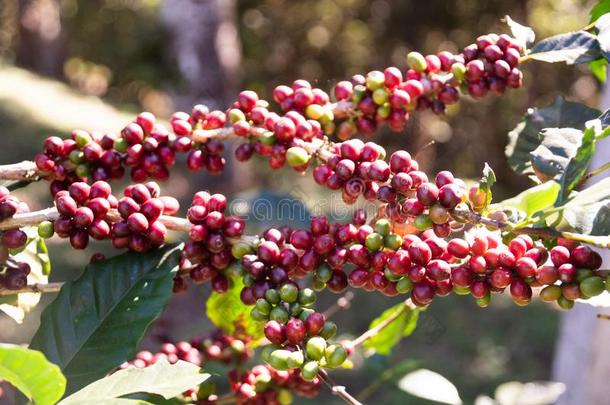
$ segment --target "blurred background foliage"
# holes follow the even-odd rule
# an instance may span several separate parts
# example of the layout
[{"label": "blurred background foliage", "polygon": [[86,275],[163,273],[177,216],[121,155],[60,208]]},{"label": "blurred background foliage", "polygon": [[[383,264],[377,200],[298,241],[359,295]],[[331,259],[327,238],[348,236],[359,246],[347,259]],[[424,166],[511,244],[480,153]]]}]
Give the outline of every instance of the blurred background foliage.
[{"label": "blurred background foliage", "polygon": [[[172,112],[202,101],[218,107],[228,104],[241,88],[252,88],[267,98],[275,86],[301,77],[328,91],[334,82],[355,74],[392,65],[403,68],[408,50],[431,53],[443,50],[457,51],[483,33],[508,31],[499,19],[506,14],[535,28],[538,38],[586,26],[592,0],[463,0],[459,2],[400,0],[95,0],[1,0],[0,7],[0,162],[8,163],[33,157],[44,137],[54,133],[66,137],[72,127],[117,132],[137,111],[148,110],[166,119]],[[421,316],[421,326],[387,358],[375,357],[355,364],[360,370],[338,373],[337,380],[355,392],[368,386],[385,370],[398,365],[405,367],[400,359],[440,372],[455,383],[468,403],[479,393],[491,393],[501,381],[549,379],[558,315],[553,309],[536,304],[520,309],[501,297],[487,310],[478,309],[470,298],[455,296],[440,300]],[[390,151],[400,147],[416,153],[425,171],[450,169],[463,178],[477,179],[485,161],[495,169],[499,180],[494,193],[499,199],[516,193],[527,186],[527,179],[512,175],[503,155],[508,133],[530,106],[543,106],[559,94],[596,106],[599,85],[589,73],[574,67],[528,63],[525,70],[525,87],[500,98],[490,96],[477,103],[465,99],[441,117],[418,113],[402,134],[380,132],[375,138]],[[242,167],[231,165],[221,179],[179,172],[165,188],[166,193],[181,196],[186,204],[195,189],[209,188],[247,199],[260,192],[297,196],[313,211],[328,210],[329,204],[319,204],[321,198],[329,197],[309,180],[284,171],[278,177],[258,161]],[[187,338],[210,329],[202,319],[206,286],[175,298],[169,313],[155,326],[144,345],[154,345],[155,336]],[[336,315],[344,332],[357,334],[391,302],[377,296],[357,294],[353,304],[359,310]],[[57,242],[51,244],[55,280],[67,280],[79,274],[89,254],[72,252]],[[38,309],[20,329],[7,319],[0,319],[0,341],[26,342],[38,323]],[[393,388],[396,384],[390,383],[370,395],[376,404],[425,403]],[[42,183],[19,193],[36,209],[50,204]],[[324,296],[320,306],[331,305],[335,297]],[[95,244],[87,253],[106,248]],[[335,198],[330,205],[340,204]]]}]

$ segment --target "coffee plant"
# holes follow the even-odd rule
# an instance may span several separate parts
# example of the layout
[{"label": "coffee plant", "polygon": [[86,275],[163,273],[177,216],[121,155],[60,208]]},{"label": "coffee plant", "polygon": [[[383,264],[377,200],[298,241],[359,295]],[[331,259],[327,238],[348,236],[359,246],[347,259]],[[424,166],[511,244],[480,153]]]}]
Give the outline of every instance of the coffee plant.
[{"label": "coffee plant", "polygon": [[[162,396],[173,403],[222,404],[290,404],[294,396],[315,397],[325,386],[349,404],[361,403],[328,375],[332,369],[351,366],[350,356],[361,346],[383,355],[414,329],[420,312],[435,300],[451,294],[470,296],[483,308],[497,295],[506,294],[520,307],[537,298],[565,309],[610,290],[610,281],[597,248],[610,248],[610,181],[603,180],[585,189],[587,180],[610,167],[610,163],[588,172],[597,142],[610,134],[610,114],[560,98],[551,106],[530,109],[511,134],[506,157],[517,174],[529,175],[534,186],[505,201],[491,201],[496,175],[487,165],[478,184],[470,185],[449,171],[426,175],[413,154],[401,149],[390,152],[371,140],[381,126],[402,133],[410,116],[426,109],[440,115],[463,97],[475,99],[502,95],[525,84],[521,65],[532,60],[573,64],[591,63],[598,75],[609,57],[610,14],[600,12],[604,3],[595,9],[593,22],[581,31],[554,36],[534,44],[534,31],[505,17],[512,34],[483,34],[457,54],[445,51],[435,54],[407,53],[405,66],[375,70],[337,83],[330,94],[302,79],[274,88],[272,102],[261,99],[255,91],[244,90],[224,112],[198,104],[189,112],[174,112],[167,125],[145,111],[115,135],[74,130],[68,138],[48,137],[33,160],[0,166],[1,295],[4,309],[18,318],[45,293],[59,293],[45,311],[29,349],[6,345],[0,346],[1,376],[37,404],[116,403],[153,403]],[[230,213],[227,196],[209,191],[195,191],[190,206],[182,210],[175,197],[164,195],[158,182],[168,181],[173,166],[183,161],[191,172],[221,173],[226,163],[225,143],[236,142],[235,160],[265,159],[272,170],[287,168],[312,177],[317,185],[339,193],[347,205],[364,199],[377,207],[373,216],[356,208],[350,221],[340,224],[323,215],[312,217],[308,229],[294,229],[288,225],[269,229],[258,235],[247,234],[245,219]],[[135,351],[148,326],[162,313],[172,295],[207,282],[213,291],[207,298],[207,316],[218,329],[208,336],[178,342],[162,341],[157,352]],[[402,296],[405,301],[386,310],[362,335],[352,339],[337,339],[340,325],[329,319],[333,312],[316,307],[318,293],[344,294],[351,288],[380,294],[380,298]],[[48,283],[50,263],[44,240],[55,237],[65,239],[73,249],[82,250],[94,241],[108,241],[115,249],[128,251],[109,258],[97,252],[79,278],[63,283]],[[33,212],[11,192],[38,180],[48,182],[52,207]],[[216,377],[199,373],[216,362],[228,369],[226,391],[217,390]],[[115,181],[127,178],[130,184],[118,191]]]}]

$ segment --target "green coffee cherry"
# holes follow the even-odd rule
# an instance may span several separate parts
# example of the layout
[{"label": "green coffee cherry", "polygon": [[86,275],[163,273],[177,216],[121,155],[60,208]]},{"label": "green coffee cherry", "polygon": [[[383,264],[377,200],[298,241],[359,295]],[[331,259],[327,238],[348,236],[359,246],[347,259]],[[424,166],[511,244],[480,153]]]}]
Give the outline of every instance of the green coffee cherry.
[{"label": "green coffee cherry", "polygon": [[605,290],[605,286],[604,282],[602,278],[598,276],[591,276],[581,281],[579,286],[581,294],[585,297],[591,298],[600,294]]},{"label": "green coffee cherry", "polygon": [[476,299],[476,303],[479,307],[484,308],[485,308],[490,305],[491,299],[491,294],[488,292],[484,297],[478,298]]},{"label": "green coffee cherry", "polygon": [[279,291],[282,301],[289,303],[295,302],[298,299],[299,289],[293,284],[288,283],[281,286]]},{"label": "green coffee cherry", "polygon": [[396,282],[402,279],[402,276],[398,275],[395,274],[390,271],[390,269],[386,268],[384,271],[384,275],[389,281]]},{"label": "green coffee cherry", "polygon": [[299,319],[304,322],[309,316],[310,315],[315,312],[313,309],[307,308],[303,308],[300,314],[299,315]]},{"label": "green coffee cherry", "polygon": [[385,77],[383,73],[379,71],[372,71],[370,72],[369,72],[366,78],[366,86],[369,90],[374,92],[375,90],[380,89],[384,87],[385,79]]},{"label": "green coffee cherry", "polygon": [[311,381],[315,379],[317,376],[319,372],[319,366],[317,362],[315,361],[309,361],[302,367],[301,374],[303,378],[307,381]]},{"label": "green coffee cherry", "polygon": [[289,311],[290,315],[294,317],[298,316],[301,312],[302,311],[302,307],[300,303],[298,302],[294,302],[289,305]]},{"label": "green coffee cherry", "polygon": [[237,259],[241,259],[244,256],[248,254],[252,253],[252,249],[250,245],[246,243],[242,242],[237,242],[239,243],[234,244],[231,249],[232,256]]},{"label": "green coffee cherry", "polygon": [[452,73],[454,77],[458,82],[462,82],[465,76],[466,70],[466,66],[465,68],[464,64],[457,62],[459,63],[454,63],[451,68]]},{"label": "green coffee cherry", "polygon": [[258,321],[265,321],[269,319],[269,316],[261,313],[259,311],[257,308],[253,308],[250,313],[250,316],[253,320]]},{"label": "green coffee cherry", "polygon": [[384,119],[389,117],[391,113],[391,106],[387,103],[382,104],[384,105],[379,106],[376,112],[377,116]]},{"label": "green coffee cherry", "polygon": [[383,236],[386,236],[390,234],[391,230],[391,225],[390,221],[384,218],[376,221],[375,226],[375,231]]},{"label": "green coffee cherry", "polygon": [[468,287],[463,287],[453,286],[453,292],[457,294],[458,295],[470,295],[470,288]]},{"label": "green coffee cherry", "polygon": [[292,352],[287,350],[279,349],[273,351],[269,356],[268,362],[274,369],[282,371],[283,370],[288,370],[287,362]]},{"label": "green coffee cherry", "polygon": [[413,286],[413,282],[409,279],[407,277],[403,277],[397,282],[396,287],[397,291],[401,294],[406,294],[410,292],[412,290]]},{"label": "green coffee cherry", "polygon": [[397,234],[388,234],[384,239],[384,245],[388,248],[392,250],[397,250],[402,246],[403,240],[401,236]]},{"label": "green coffee cherry", "polygon": [[291,353],[287,360],[287,366],[292,369],[293,368],[298,368],[302,366],[305,360],[303,352],[299,350]]},{"label": "green coffee cherry", "polygon": [[273,132],[269,131],[266,131],[258,138],[263,144],[269,146],[273,146],[276,142],[276,138]]},{"label": "green coffee cherry", "polygon": [[325,339],[329,340],[330,339],[336,334],[337,330],[337,326],[334,322],[330,321],[326,321],[322,330],[319,335]]},{"label": "green coffee cherry", "polygon": [[243,121],[247,119],[245,115],[240,109],[234,108],[229,111],[229,119],[232,124],[233,124],[239,121]]},{"label": "green coffee cherry", "polygon": [[328,108],[324,108],[324,112],[323,113],[320,117],[319,119],[320,123],[326,128],[324,128],[326,133],[331,133],[335,131],[329,131],[327,127],[329,125],[333,125],[334,127],[334,113],[332,109]]},{"label": "green coffee cherry", "polygon": [[433,226],[433,222],[428,214],[422,214],[418,216],[417,216],[414,222],[415,227],[419,230],[425,230],[430,228]]},{"label": "green coffee cherry", "polygon": [[126,139],[120,137],[120,138],[115,139],[114,144],[114,149],[120,153],[124,153],[128,150],[129,144]]},{"label": "green coffee cherry", "polygon": [[306,114],[307,118],[315,120],[319,120],[324,113],[324,107],[321,105],[315,104],[311,104],[305,108],[305,116]]},{"label": "green coffee cherry", "polygon": [[610,292],[610,276],[608,276],[605,281],[606,287],[606,291]]},{"label": "green coffee cherry", "polygon": [[316,273],[317,278],[321,281],[325,283],[328,282],[331,278],[333,274],[332,270],[328,264],[324,263],[317,268]]},{"label": "green coffee cherry", "polygon": [[298,296],[298,302],[303,306],[309,306],[313,305],[316,301],[316,294],[312,289],[308,288],[303,288],[305,289],[300,290]]},{"label": "green coffee cherry", "polygon": [[389,98],[389,96],[388,91],[383,88],[378,88],[380,89],[375,90],[372,94],[373,101],[378,105],[380,106],[387,102]]},{"label": "green coffee cherry", "polygon": [[255,281],[253,277],[248,273],[245,273],[242,279],[243,282],[245,287],[251,287],[254,283]]},{"label": "green coffee cherry", "polygon": [[264,346],[261,351],[261,357],[265,362],[269,362],[270,354],[279,348],[277,345],[266,345],[268,346]]},{"label": "green coffee cherry", "polygon": [[242,278],[245,274],[245,269],[241,264],[240,262],[237,262],[232,264],[225,270],[225,274],[227,277],[234,278]]},{"label": "green coffee cherry", "polygon": [[342,365],[347,358],[347,353],[344,348],[340,345],[331,345],[326,347],[325,353],[326,363],[327,367],[333,368]]},{"label": "green coffee cherry", "polygon": [[41,238],[46,239],[51,238],[54,234],[54,226],[53,222],[49,221],[42,221],[38,226],[38,234]]},{"label": "green coffee cherry", "polygon": [[281,298],[279,292],[275,289],[268,289],[265,293],[265,298],[270,304],[275,305],[279,304],[281,300]]},{"label": "green coffee cherry", "polygon": [[572,309],[574,305],[574,301],[567,299],[564,297],[562,296],[557,299],[557,303],[559,307],[563,309],[568,310]]},{"label": "green coffee cherry", "polygon": [[92,141],[91,137],[87,132],[78,130],[80,131],[76,131],[75,137],[75,141],[78,147],[81,148],[83,147]]},{"label": "green coffee cherry", "polygon": [[78,177],[88,177],[90,174],[90,169],[88,165],[84,164],[81,164],[76,167],[75,172]]},{"label": "green coffee cherry", "polygon": [[594,275],[593,271],[589,269],[577,269],[576,278],[577,282],[581,282],[585,279],[590,277]]},{"label": "green coffee cherry", "polygon": [[363,85],[356,85],[353,90],[352,97],[352,101],[355,105],[361,101],[363,97],[366,92],[366,87]]},{"label": "green coffee cherry", "polygon": [[316,276],[315,275],[312,279],[312,281],[311,286],[314,291],[322,291],[325,289],[326,285],[326,283],[321,280]]},{"label": "green coffee cherry", "polygon": [[417,52],[410,52],[407,56],[407,63],[410,68],[419,72],[424,72],[427,68],[427,63],[424,56],[421,53]]},{"label": "green coffee cherry", "polygon": [[286,161],[291,167],[295,167],[302,166],[308,163],[310,159],[309,153],[304,149],[300,147],[296,146],[288,149],[286,155]]},{"label": "green coffee cherry", "polygon": [[293,396],[290,390],[288,389],[281,389],[277,390],[277,398],[278,402],[282,405],[290,405],[293,401]]},{"label": "green coffee cherry", "polygon": [[549,285],[545,287],[540,291],[540,297],[543,301],[548,302],[552,302],[558,300],[562,295],[562,291],[560,286],[558,285]]},{"label": "green coffee cherry", "polygon": [[368,250],[372,251],[376,251],[380,250],[383,246],[383,236],[378,233],[374,232],[366,236],[365,243],[365,244]]},{"label": "green coffee cherry", "polygon": [[274,320],[282,324],[284,324],[288,321],[289,317],[289,313],[282,307],[279,306],[272,309],[269,315],[269,319]]},{"label": "green coffee cherry", "polygon": [[324,355],[326,347],[326,340],[320,336],[316,336],[309,339],[306,344],[306,351],[308,358],[315,360],[320,360]]},{"label": "green coffee cherry", "polygon": [[270,312],[272,308],[271,304],[264,298],[260,298],[256,301],[255,306],[255,308],[260,314],[265,315],[269,315]]},{"label": "green coffee cherry", "polygon": [[82,151],[75,149],[70,152],[68,156],[70,161],[71,162],[78,165],[85,162],[84,154]]}]

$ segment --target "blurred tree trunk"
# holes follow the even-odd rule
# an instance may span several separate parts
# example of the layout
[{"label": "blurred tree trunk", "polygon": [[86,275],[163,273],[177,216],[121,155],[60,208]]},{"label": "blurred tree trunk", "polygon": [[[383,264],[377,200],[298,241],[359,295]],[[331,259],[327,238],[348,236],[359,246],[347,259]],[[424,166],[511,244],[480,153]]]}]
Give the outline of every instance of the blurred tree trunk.
[{"label": "blurred tree trunk", "polygon": [[65,49],[65,38],[62,30],[59,0],[20,0],[18,14],[19,44],[15,61],[18,65],[44,75],[59,78],[63,76],[63,66],[66,54]]},{"label": "blurred tree trunk", "polygon": [[161,7],[161,18],[171,38],[171,51],[181,73],[189,86],[180,96],[175,97],[179,108],[190,109],[194,103],[202,103],[214,108],[224,108],[236,91],[236,78],[241,55],[237,28],[235,22],[236,9],[234,0],[165,0]]},{"label": "blurred tree trunk", "polygon": [[[560,332],[556,349],[552,380],[565,383],[567,389],[556,404],[561,405],[600,404],[608,403],[610,366],[610,321],[597,318],[598,313],[609,313],[608,308],[601,308],[582,303],[576,303],[573,309],[562,314]],[[606,138],[596,144],[596,153],[591,164],[592,170],[608,162],[610,155],[610,138]],[[602,94],[601,109],[610,108],[610,87],[606,85]],[[607,250],[597,250],[603,257],[603,268],[607,268],[610,264],[610,255]],[[592,178],[587,187],[599,181],[608,175],[604,173]],[[610,300],[606,295],[606,301]]]},{"label": "blurred tree trunk", "polygon": [[[176,109],[190,112],[194,104],[204,104],[213,109],[225,110],[231,101],[235,99],[237,93],[238,75],[241,53],[236,18],[236,2],[232,0],[163,0],[160,11],[162,21],[169,35],[172,57],[186,83],[186,87],[173,96]],[[205,308],[205,299],[210,293],[210,284],[200,286],[192,285],[187,293],[174,296],[169,308],[148,335],[145,345],[149,345],[157,338],[193,337],[201,333],[206,324],[201,322]],[[195,191],[207,189],[213,192],[224,192],[244,189],[249,184],[250,172],[244,164],[233,165],[233,152],[227,142],[227,150],[224,154],[228,162],[221,177],[208,175],[204,172],[189,179]]]}]

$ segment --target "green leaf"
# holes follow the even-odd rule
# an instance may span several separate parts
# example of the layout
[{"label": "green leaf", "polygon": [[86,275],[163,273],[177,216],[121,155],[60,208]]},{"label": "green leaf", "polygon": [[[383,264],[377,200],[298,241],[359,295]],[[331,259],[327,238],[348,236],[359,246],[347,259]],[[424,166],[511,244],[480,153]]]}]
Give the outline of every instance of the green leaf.
[{"label": "green leaf", "polygon": [[[610,235],[610,178],[605,178],[592,186],[580,192],[573,197],[564,205],[563,214],[563,219],[569,226],[571,230],[581,234],[599,236],[606,236]],[[568,230],[564,226],[562,230]]]},{"label": "green leaf", "polygon": [[150,323],[158,317],[171,298],[173,273],[177,267],[182,247],[173,245],[144,253],[127,252],[102,262],[90,263],[78,279],[65,284],[57,297],[42,313],[40,326],[32,340],[30,347],[43,351],[51,361],[59,365],[68,379],[68,394],[103,376],[129,358],[134,356],[137,345]]},{"label": "green leaf", "polygon": [[596,36],[586,31],[578,31],[558,35],[544,39],[535,45],[527,56],[529,58],[549,63],[564,62],[569,65],[587,63],[597,59],[603,56],[601,49]]},{"label": "green leaf", "polygon": [[29,399],[33,401],[37,405],[55,404],[63,395],[66,387],[66,380],[58,366],[49,362],[43,353],[20,346],[7,344],[0,344],[0,380],[5,380],[15,387]]},{"label": "green leaf", "polygon": [[562,205],[575,187],[576,187],[586,172],[593,158],[595,150],[595,131],[594,127],[589,127],[584,131],[581,143],[578,148],[574,156],[572,156],[560,179],[561,190],[555,203],[556,207]]},{"label": "green leaf", "polygon": [[600,111],[591,108],[581,103],[568,102],[563,97],[558,97],[551,105],[541,108],[530,108],[521,122],[509,134],[509,143],[506,148],[505,153],[511,168],[520,174],[528,174],[531,170],[530,152],[534,151],[542,142],[541,131],[546,128],[567,128],[584,129],[586,122],[596,118],[600,115]]},{"label": "green leaf", "polygon": [[479,188],[486,193],[486,200],[485,207],[488,207],[492,200],[492,194],[491,189],[493,185],[494,185],[496,181],[496,177],[494,172],[492,168],[486,163],[483,170],[483,175],[479,182]]},{"label": "green leaf", "polygon": [[365,341],[363,345],[367,349],[371,349],[381,355],[389,355],[393,347],[400,342],[401,339],[410,335],[415,329],[417,325],[418,317],[420,310],[418,309],[412,310],[402,302],[387,309],[378,317],[373,320],[369,326],[369,329],[373,328],[385,320],[395,315],[400,312],[397,318],[371,338]]},{"label": "green leaf", "polygon": [[240,295],[241,291],[244,287],[241,278],[236,277],[231,279],[231,287],[227,292],[223,293],[213,292],[208,299],[206,305],[206,314],[213,324],[229,335],[239,338],[248,336],[252,339],[257,340],[263,337],[263,323],[253,320],[250,315],[253,306],[247,306],[241,300]]},{"label": "green leaf", "polygon": [[595,22],[598,18],[605,14],[610,12],[610,0],[598,0],[597,4],[593,7],[590,13],[591,17],[591,22]]},{"label": "green leaf", "polygon": [[166,399],[172,398],[181,394],[181,393],[197,386],[209,378],[211,374],[202,374],[199,367],[189,362],[179,361],[174,364],[169,364],[165,359],[145,368],[130,368],[118,371],[100,380],[96,381],[61,401],[58,405],[74,405],[81,404],[84,400],[100,403],[135,393],[147,393],[159,395]]},{"label": "green leaf", "polygon": [[573,128],[546,128],[541,131],[540,136],[542,139],[541,143],[534,151],[530,152],[530,159],[532,167],[537,177],[543,182],[556,178],[564,172],[571,158],[575,155],[583,137],[583,132]]},{"label": "green leaf", "polygon": [[531,27],[525,26],[516,22],[510,18],[507,14],[504,18],[504,20],[511,30],[513,36],[523,47],[523,49],[528,49],[531,44],[535,41],[535,32]]},{"label": "green leaf", "polygon": [[589,67],[593,75],[602,83],[606,83],[607,73],[607,68],[608,60],[600,58],[596,60],[589,63]]},{"label": "green leaf", "polygon": [[537,212],[547,208],[552,207],[557,198],[561,187],[556,181],[549,181],[538,185],[537,185],[526,190],[514,197],[498,203],[498,205],[512,207],[524,212],[528,218]]},{"label": "green leaf", "polygon": [[[47,276],[50,269],[50,264],[48,260],[48,256],[41,252],[40,238],[37,235],[36,228],[25,228],[24,230],[28,236],[28,242],[24,250],[17,254],[12,256],[15,261],[28,263],[30,266],[30,272],[27,278],[28,284],[45,284],[49,281]],[[5,296],[6,301],[0,302],[0,310],[4,312],[18,323],[22,323],[25,317],[25,314],[32,310],[39,302],[41,297],[41,293],[22,293],[9,296]]]}]

